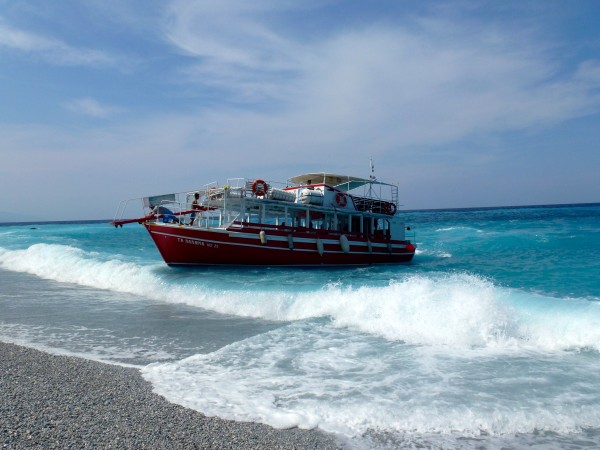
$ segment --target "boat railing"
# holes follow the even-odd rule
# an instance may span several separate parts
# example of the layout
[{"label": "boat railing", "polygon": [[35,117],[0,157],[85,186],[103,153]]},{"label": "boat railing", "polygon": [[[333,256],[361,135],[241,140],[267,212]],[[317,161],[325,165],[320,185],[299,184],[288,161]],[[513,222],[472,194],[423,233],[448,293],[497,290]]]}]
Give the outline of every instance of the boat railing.
[{"label": "boat railing", "polygon": [[245,178],[228,178],[227,181],[226,187],[230,189],[240,189],[245,188],[247,183],[247,179]]},{"label": "boat railing", "polygon": [[[301,213],[308,208],[316,214],[324,214],[331,210],[324,206],[299,204],[296,197],[297,193],[295,189],[290,189],[290,184],[270,181],[266,182],[260,179],[229,178],[224,186],[215,181],[206,184],[199,190],[124,200],[119,203],[115,216],[115,222],[123,222],[123,217],[133,211],[133,205],[138,207],[135,217],[140,219],[127,219],[128,222],[144,222],[151,221],[192,225],[196,227],[210,228],[235,226],[236,222],[244,223],[250,221],[246,218],[247,214],[258,214],[250,211],[266,211],[258,204],[263,204],[265,209],[273,207],[277,215],[281,214],[282,202],[286,205],[285,212],[297,210]],[[391,216],[396,214],[398,190],[397,186],[378,182],[373,184],[369,183],[361,194],[356,193],[361,189],[356,189],[350,194],[357,212],[361,213],[384,214]],[[199,194],[199,208],[192,207],[195,194]],[[386,196],[380,191],[384,188],[391,188],[391,197],[389,190]],[[254,184],[266,183],[260,186],[260,191]],[[353,214],[349,210],[346,214]],[[344,210],[337,212],[343,214]],[[138,211],[142,211],[142,217]]]},{"label": "boat railing", "polygon": [[240,217],[242,216],[242,212],[237,211],[239,212],[235,213],[224,214],[224,219],[221,223],[221,227],[226,229],[229,228],[242,228],[240,224]]},{"label": "boat railing", "polygon": [[268,193],[278,189],[281,190],[289,185],[285,183],[269,181],[265,181],[260,179],[238,178],[229,178],[224,186],[220,186],[215,181],[204,186],[206,194],[206,200],[209,202],[222,202],[227,198],[236,199],[248,197],[253,197],[264,198],[268,197]]},{"label": "boat railing", "polygon": [[138,203],[135,214],[138,215],[140,210],[144,211],[143,210],[143,198],[130,198],[132,199],[122,200],[119,204],[113,218],[113,222],[119,221],[123,219],[129,210],[131,209],[134,202]]},{"label": "boat railing", "polygon": [[245,197],[270,198],[270,194],[274,191],[280,191],[289,186],[289,184],[281,182],[258,179],[250,179],[244,178],[242,179],[235,179],[244,185],[239,187],[245,192]]},{"label": "boat railing", "polygon": [[187,211],[186,201],[182,200],[179,198],[181,194],[170,194],[174,198],[166,198],[155,200],[149,204],[145,204],[144,206],[149,209],[149,213],[152,214],[150,221],[166,223],[173,223],[182,224]]},{"label": "boat railing", "polygon": [[370,212],[380,214],[394,215],[398,209],[398,186],[379,182],[374,182],[363,185],[362,193],[359,187],[348,191],[351,196],[357,210],[363,212]]},{"label": "boat railing", "polygon": [[138,219],[130,219],[134,221],[138,220],[159,221],[173,220],[173,217],[177,218],[185,214],[185,202],[177,199],[178,194],[167,194],[159,196],[136,198],[124,200],[120,202],[114,216],[113,222],[123,221],[126,215],[134,215],[139,216],[141,212],[143,216]]}]

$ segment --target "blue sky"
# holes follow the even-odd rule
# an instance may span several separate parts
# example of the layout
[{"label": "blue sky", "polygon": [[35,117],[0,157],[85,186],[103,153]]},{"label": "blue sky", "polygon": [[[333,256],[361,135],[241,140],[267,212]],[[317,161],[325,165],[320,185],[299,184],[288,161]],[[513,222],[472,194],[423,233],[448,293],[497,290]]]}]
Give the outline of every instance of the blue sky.
[{"label": "blue sky", "polygon": [[400,184],[400,202],[408,209],[587,202],[600,200],[600,1],[326,1],[56,0],[0,0],[0,220],[58,220],[111,218],[121,199],[194,189],[214,180],[224,184],[228,177],[262,178],[280,181],[304,172],[329,171],[367,177],[371,155],[379,178]]}]

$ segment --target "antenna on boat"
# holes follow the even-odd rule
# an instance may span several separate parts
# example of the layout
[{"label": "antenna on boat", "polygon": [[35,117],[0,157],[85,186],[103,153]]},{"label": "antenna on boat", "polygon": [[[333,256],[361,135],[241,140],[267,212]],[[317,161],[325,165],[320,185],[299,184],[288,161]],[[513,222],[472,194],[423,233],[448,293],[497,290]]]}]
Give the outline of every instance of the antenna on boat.
[{"label": "antenna on boat", "polygon": [[372,158],[371,156],[369,160],[370,162],[370,170],[371,174],[370,175],[370,179],[374,181],[376,180],[376,176],[374,174],[374,167]]}]

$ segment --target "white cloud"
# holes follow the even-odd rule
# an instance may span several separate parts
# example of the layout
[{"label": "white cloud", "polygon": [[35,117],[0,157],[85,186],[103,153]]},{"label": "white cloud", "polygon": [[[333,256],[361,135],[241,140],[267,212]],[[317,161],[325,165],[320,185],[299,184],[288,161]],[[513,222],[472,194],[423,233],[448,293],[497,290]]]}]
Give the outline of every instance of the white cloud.
[{"label": "white cloud", "polygon": [[[410,27],[383,25],[346,29],[341,25],[319,40],[298,38],[298,34],[287,33],[276,19],[295,12],[296,7],[286,3],[275,11],[266,11],[260,2],[191,2],[174,1],[169,10],[168,40],[180,50],[197,58],[186,74],[200,84],[229,91],[228,102],[254,101],[266,103],[278,101],[267,113],[248,112],[244,109],[208,112],[203,123],[211,123],[222,141],[254,142],[291,141],[294,148],[317,148],[325,144],[336,146],[332,151],[340,153],[349,151],[348,145],[375,145],[375,151],[388,152],[399,146],[437,145],[462,139],[475,134],[494,133],[548,125],[599,110],[600,100],[594,92],[600,85],[596,63],[586,62],[570,71],[564,69],[548,44],[535,39],[535,33],[497,26],[462,27],[438,18],[416,19]],[[558,71],[567,72],[561,77],[555,76]],[[230,129],[224,140],[221,132]]]},{"label": "white cloud", "polygon": [[[266,19],[267,15],[276,13],[287,3],[287,13],[293,8],[289,2],[273,3],[237,1],[224,2],[220,1],[191,2],[177,0],[172,2],[169,8],[167,38],[182,51],[195,56],[216,60],[245,70],[288,70],[291,64],[295,66],[294,62],[295,56],[300,48],[293,41],[271,29]],[[300,5],[293,9],[302,9]]]},{"label": "white cloud", "polygon": [[[427,206],[463,206],[504,202],[507,174],[517,167],[526,183],[536,183],[528,173],[539,169],[542,158],[554,164],[542,177],[571,181],[574,186],[585,177],[593,188],[596,176],[583,143],[577,156],[569,155],[575,169],[564,175],[561,158],[547,158],[545,146],[537,141],[525,150],[519,146],[519,162],[500,154],[514,144],[501,138],[512,130],[539,130],[599,110],[600,62],[594,59],[573,64],[549,43],[543,30],[523,31],[509,24],[466,26],[457,19],[415,18],[392,24],[391,19],[348,26],[341,14],[327,31],[314,35],[286,26],[292,17],[306,2],[186,1],[172,1],[159,27],[152,13],[147,20],[183,59],[162,52],[165,47],[148,45],[140,52],[157,58],[147,66],[159,69],[150,86],[140,78],[135,90],[148,95],[139,104],[124,96],[122,103],[146,108],[141,115],[119,115],[119,121],[95,121],[87,128],[33,124],[0,126],[0,158],[0,170],[12,186],[24,184],[34,197],[39,180],[60,179],[60,183],[44,181],[52,198],[78,194],[84,183],[96,199],[92,213],[105,215],[121,197],[188,189],[218,178],[223,183],[227,176],[264,176],[278,181],[302,171],[329,170],[368,175],[368,156],[374,156],[378,177],[395,182],[401,176],[413,191],[408,197],[429,198]],[[11,28],[0,21],[0,46],[60,64],[107,66],[117,61],[109,55],[78,48],[53,39]],[[77,98],[63,105],[74,113],[106,118],[125,111],[91,97]],[[160,85],[167,70],[174,69],[182,92],[194,91],[193,98],[211,98],[190,112],[191,101],[173,99],[173,86]],[[479,186],[488,179],[500,184],[495,199],[487,201]],[[512,190],[515,199],[525,190],[516,183]],[[128,10],[118,8],[124,16],[118,23],[128,23]],[[540,132],[539,141],[552,144],[552,139]],[[150,31],[136,29],[137,36],[147,37]],[[558,190],[544,197],[550,203]],[[494,142],[482,150],[478,144]],[[499,164],[508,169],[500,174]]]},{"label": "white cloud", "polygon": [[74,113],[86,115],[98,118],[105,118],[123,112],[123,108],[115,106],[104,105],[92,98],[88,97],[73,100],[65,104],[65,107]]},{"label": "white cloud", "polygon": [[301,74],[310,48],[274,30],[266,16],[283,14],[309,7],[306,3],[279,2],[275,3],[235,1],[227,2],[212,1],[194,2],[175,0],[169,5],[164,38],[180,52],[196,58],[196,62],[181,71],[188,81],[227,90],[242,101],[284,98],[291,87],[290,81]]},{"label": "white cloud", "polygon": [[3,22],[0,17],[0,48],[4,47],[11,50],[29,54],[53,64],[59,65],[76,66],[113,66],[118,63],[118,59],[111,55],[98,50],[73,47],[57,39],[43,36],[14,28]]}]

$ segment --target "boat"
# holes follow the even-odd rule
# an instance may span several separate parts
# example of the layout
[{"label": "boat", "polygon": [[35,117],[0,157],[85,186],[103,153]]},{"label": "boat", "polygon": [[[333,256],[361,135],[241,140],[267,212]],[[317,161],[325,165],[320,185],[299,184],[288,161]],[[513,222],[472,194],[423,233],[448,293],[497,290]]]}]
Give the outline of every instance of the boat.
[{"label": "boat", "polygon": [[[416,248],[414,235],[401,219],[398,209],[398,186],[380,181],[373,176],[365,178],[324,173],[308,173],[292,177],[285,183],[270,182],[260,178],[229,178],[224,185],[214,182],[193,191],[144,197],[121,202],[111,223],[117,228],[129,223],[140,223],[145,227],[165,262],[170,266],[230,265],[249,266],[335,266],[407,263],[413,259]],[[130,210],[131,202],[140,202],[143,216],[132,219],[123,218],[124,212]]]}]

